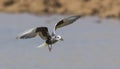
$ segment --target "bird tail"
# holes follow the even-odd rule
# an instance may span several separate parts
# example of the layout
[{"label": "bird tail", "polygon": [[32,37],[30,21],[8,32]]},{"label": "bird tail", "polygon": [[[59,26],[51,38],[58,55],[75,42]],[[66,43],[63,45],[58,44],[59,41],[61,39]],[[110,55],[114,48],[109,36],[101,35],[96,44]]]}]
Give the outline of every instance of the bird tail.
[{"label": "bird tail", "polygon": [[45,47],[49,45],[45,42],[44,43],[36,47],[38,48]]}]

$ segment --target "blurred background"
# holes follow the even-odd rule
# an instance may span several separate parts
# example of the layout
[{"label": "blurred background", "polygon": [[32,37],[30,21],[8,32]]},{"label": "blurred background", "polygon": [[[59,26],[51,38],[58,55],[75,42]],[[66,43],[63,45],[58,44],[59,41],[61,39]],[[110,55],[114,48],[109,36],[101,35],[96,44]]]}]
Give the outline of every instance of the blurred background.
[{"label": "blurred background", "polygon": [[17,13],[21,13],[25,12],[29,13],[27,12],[34,14],[38,14],[36,15],[41,14],[73,14],[88,15],[97,15],[101,17],[114,17],[119,18],[120,16],[120,0],[68,0],[70,1],[66,0],[0,0],[0,11],[2,12]]},{"label": "blurred background", "polygon": [[[120,0],[0,0],[0,69],[120,69],[120,19],[119,21],[120,15]],[[57,30],[56,32],[61,35],[64,39],[64,40],[65,41],[54,44],[52,52],[49,52],[47,47],[43,48],[36,48],[36,47],[44,42],[41,38],[37,37],[32,39],[22,40],[18,40],[17,41],[16,36],[26,30],[33,28],[33,27],[46,26],[50,29],[49,30],[50,34],[52,30],[54,26],[54,25],[62,19],[73,15],[80,15],[84,17],[82,17],[72,24],[70,25]]]}]

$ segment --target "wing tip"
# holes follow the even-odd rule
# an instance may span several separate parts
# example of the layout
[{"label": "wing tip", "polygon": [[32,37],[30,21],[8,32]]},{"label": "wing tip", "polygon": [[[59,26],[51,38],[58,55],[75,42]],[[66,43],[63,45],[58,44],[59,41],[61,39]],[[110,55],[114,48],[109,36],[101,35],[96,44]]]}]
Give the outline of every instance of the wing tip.
[{"label": "wing tip", "polygon": [[17,36],[16,39],[29,39],[23,36]]},{"label": "wing tip", "polygon": [[17,35],[16,39],[20,39],[19,35],[18,37]]},{"label": "wing tip", "polygon": [[73,17],[77,18],[76,19],[76,20],[84,16],[85,15],[74,15]]},{"label": "wing tip", "polygon": [[76,15],[73,17],[77,17],[75,18],[78,19],[84,15]]}]

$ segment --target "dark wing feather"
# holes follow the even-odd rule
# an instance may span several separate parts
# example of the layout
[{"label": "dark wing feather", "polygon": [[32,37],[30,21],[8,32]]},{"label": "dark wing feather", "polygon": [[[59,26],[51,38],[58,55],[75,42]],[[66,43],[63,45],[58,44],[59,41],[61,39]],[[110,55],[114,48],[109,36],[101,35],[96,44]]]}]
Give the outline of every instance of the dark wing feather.
[{"label": "dark wing feather", "polygon": [[58,22],[55,27],[55,31],[57,28],[60,28],[73,23],[74,22],[81,17],[79,16],[73,16],[66,18]]},{"label": "dark wing feather", "polygon": [[47,39],[51,39],[51,36],[50,35],[47,27],[37,27],[36,29],[36,33],[38,33],[41,38],[45,40]]}]

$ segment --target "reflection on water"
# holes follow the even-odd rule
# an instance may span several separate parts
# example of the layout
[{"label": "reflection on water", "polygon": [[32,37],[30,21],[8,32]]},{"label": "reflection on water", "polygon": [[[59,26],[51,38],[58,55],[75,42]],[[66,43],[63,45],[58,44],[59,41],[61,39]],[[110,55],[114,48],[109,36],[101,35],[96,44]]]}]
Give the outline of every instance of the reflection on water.
[{"label": "reflection on water", "polygon": [[61,16],[57,15],[51,16],[45,16],[37,17],[32,15],[24,14],[18,15],[0,14],[0,39],[0,69],[49,69],[81,69],[120,69],[120,43],[120,22],[116,20],[108,19],[100,21],[102,23],[96,23],[98,19],[97,17],[90,17],[82,18],[77,21],[73,24],[69,26],[57,30],[57,33],[61,35],[65,39],[63,40],[65,41],[56,43],[52,52],[49,52],[47,48],[43,48],[37,49],[36,47],[43,42],[43,40],[39,38],[35,38],[27,40],[16,40],[16,35],[24,31],[33,27],[42,26],[47,26],[50,28],[50,32],[51,31],[54,24],[64,17],[68,17],[66,16]]}]

